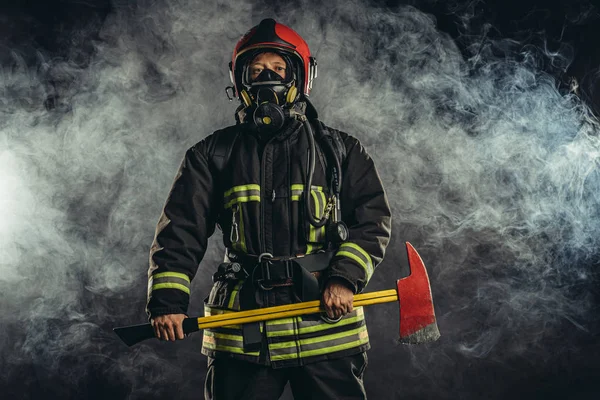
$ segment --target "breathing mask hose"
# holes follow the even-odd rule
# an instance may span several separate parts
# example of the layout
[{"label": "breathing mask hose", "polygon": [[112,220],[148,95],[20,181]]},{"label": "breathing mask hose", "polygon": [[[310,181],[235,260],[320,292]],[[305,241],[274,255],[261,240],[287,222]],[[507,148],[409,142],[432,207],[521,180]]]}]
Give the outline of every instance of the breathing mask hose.
[{"label": "breathing mask hose", "polygon": [[[315,218],[310,206],[310,189],[312,185],[312,180],[315,168],[316,150],[313,130],[305,116],[301,116],[301,120],[305,126],[309,142],[309,169],[307,175],[307,181],[303,193],[305,208],[305,212],[311,225],[318,228],[323,226],[327,223],[328,216],[324,215],[318,220]],[[336,199],[336,207],[338,207],[339,201],[339,196],[341,185],[341,167],[339,159],[335,156],[335,152],[330,142],[326,141],[329,149],[332,153],[335,164],[333,174],[333,179],[334,183],[333,188]]]}]

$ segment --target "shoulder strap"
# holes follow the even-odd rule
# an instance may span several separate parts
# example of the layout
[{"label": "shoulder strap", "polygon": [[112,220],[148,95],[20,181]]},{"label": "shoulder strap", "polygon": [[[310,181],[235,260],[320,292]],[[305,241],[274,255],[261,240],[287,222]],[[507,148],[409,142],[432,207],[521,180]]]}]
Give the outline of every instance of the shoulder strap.
[{"label": "shoulder strap", "polygon": [[333,147],[340,162],[340,165],[342,165],[345,159],[346,155],[346,148],[341,137],[339,130],[333,128],[327,127],[321,121],[317,120],[317,122],[319,125],[321,133],[321,137],[325,139],[329,138],[333,144]]},{"label": "shoulder strap", "polygon": [[239,130],[237,126],[232,128],[223,130],[216,135],[214,141],[211,151],[210,157],[217,172],[220,173],[225,169],[231,156],[232,149],[239,134]]}]

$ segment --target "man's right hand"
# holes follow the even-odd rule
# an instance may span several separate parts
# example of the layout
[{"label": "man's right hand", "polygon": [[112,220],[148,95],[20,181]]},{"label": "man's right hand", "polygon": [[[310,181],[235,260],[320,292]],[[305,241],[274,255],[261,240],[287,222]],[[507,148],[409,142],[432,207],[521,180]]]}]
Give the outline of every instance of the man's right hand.
[{"label": "man's right hand", "polygon": [[166,315],[162,315],[155,318],[151,319],[151,325],[153,326],[156,337],[161,340],[170,341],[181,340],[185,338],[183,331],[182,323],[186,316],[185,314],[168,314]]}]

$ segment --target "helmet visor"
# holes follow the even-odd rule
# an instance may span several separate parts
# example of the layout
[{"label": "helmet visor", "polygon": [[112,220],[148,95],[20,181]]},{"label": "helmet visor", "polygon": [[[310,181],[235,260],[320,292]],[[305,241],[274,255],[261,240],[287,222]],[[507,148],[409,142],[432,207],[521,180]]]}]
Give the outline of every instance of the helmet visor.
[{"label": "helmet visor", "polygon": [[[265,69],[269,69],[276,74],[269,74],[275,77],[281,83],[286,84],[296,79],[297,74],[296,67],[288,55],[270,48],[260,49],[249,53],[244,64],[242,75],[242,83],[246,86],[252,85]],[[277,57],[258,57],[265,53],[275,54]]]}]

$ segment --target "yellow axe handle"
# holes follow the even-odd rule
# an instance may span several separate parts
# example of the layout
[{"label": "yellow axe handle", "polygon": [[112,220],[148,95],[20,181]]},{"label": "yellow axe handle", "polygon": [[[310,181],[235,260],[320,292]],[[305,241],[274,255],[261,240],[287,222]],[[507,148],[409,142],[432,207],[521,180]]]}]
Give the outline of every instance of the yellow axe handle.
[{"label": "yellow axe handle", "polygon": [[[195,332],[200,329],[234,325],[303,315],[324,312],[320,305],[320,300],[313,301],[244,311],[222,311],[216,310],[219,314],[206,317],[194,318],[195,317],[185,318],[183,322],[183,329],[186,334]],[[142,341],[155,337],[154,330],[151,324],[146,323],[144,324],[114,328],[113,330],[126,345],[131,346]],[[360,294],[354,296],[353,303],[354,307],[380,303],[399,301],[397,290],[389,290]]]},{"label": "yellow axe handle", "polygon": [[[228,312],[220,314],[197,318],[199,329],[212,328],[233,325],[284,318],[316,313],[325,312],[320,306],[321,302],[318,300],[314,301],[278,306],[257,309],[235,312]],[[355,307],[390,302],[398,301],[398,295],[396,289],[359,294],[354,296],[353,305]]]}]

